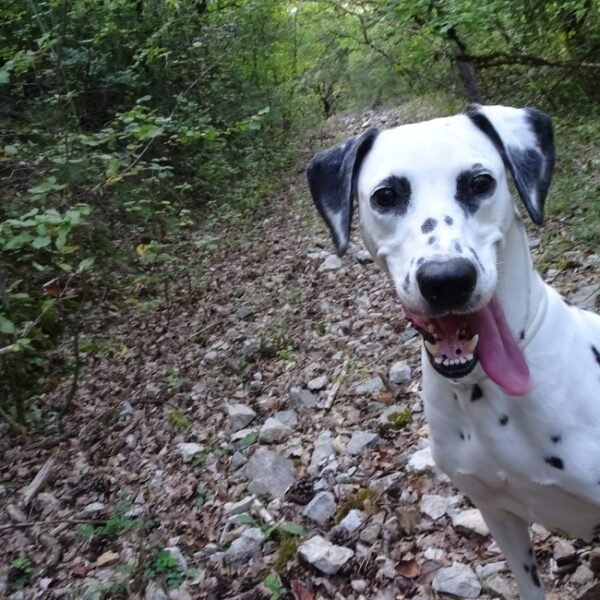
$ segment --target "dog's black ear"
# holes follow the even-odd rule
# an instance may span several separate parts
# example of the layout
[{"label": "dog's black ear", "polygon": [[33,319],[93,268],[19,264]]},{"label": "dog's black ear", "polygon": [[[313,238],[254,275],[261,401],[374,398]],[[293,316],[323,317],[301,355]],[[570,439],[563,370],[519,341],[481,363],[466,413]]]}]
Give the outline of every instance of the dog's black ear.
[{"label": "dog's black ear", "polygon": [[359,136],[346,141],[315,155],[307,168],[307,176],[310,189],[315,205],[329,228],[339,256],[343,255],[347,250],[349,243],[355,191],[355,182],[362,161],[370,149],[378,133],[378,129],[370,129]]},{"label": "dog's black ear", "polygon": [[552,124],[549,116],[534,108],[517,109],[501,106],[484,106],[473,104],[468,107],[466,114],[472,121],[494,144],[511,174],[518,192],[531,218],[536,224],[541,225],[543,221],[544,204],[551,181],[555,157]]}]

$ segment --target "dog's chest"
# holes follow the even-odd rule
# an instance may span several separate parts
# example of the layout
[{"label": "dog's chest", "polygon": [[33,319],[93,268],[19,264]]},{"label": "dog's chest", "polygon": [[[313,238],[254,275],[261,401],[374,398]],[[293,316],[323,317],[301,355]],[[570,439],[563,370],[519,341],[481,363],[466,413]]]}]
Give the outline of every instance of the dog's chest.
[{"label": "dog's chest", "polygon": [[510,511],[530,521],[538,522],[550,528],[557,528],[587,539],[599,533],[600,515],[600,440],[586,437],[583,423],[570,423],[554,414],[540,410],[539,400],[526,400],[507,397],[490,381],[479,385],[454,387],[442,382],[434,398],[430,388],[427,410],[435,460],[453,482],[483,508],[487,505]]}]

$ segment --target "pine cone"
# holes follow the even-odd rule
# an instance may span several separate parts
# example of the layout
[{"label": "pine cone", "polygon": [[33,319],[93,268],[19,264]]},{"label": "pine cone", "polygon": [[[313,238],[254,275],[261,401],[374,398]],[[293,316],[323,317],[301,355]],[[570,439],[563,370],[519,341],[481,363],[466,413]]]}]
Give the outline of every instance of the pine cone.
[{"label": "pine cone", "polygon": [[286,493],[285,498],[287,500],[302,505],[306,505],[314,497],[314,484],[315,478],[306,474],[290,487]]}]

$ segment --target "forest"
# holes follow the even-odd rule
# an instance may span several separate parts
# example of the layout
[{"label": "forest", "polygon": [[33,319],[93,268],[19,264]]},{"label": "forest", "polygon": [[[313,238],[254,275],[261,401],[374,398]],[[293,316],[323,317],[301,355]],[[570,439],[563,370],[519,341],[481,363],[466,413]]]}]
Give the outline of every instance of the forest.
[{"label": "forest", "polygon": [[[307,272],[310,252],[332,250],[311,206],[302,171],[314,152],[357,132],[364,122],[401,122],[461,112],[470,102],[538,107],[553,117],[559,157],[544,230],[535,231],[538,268],[569,291],[582,284],[594,304],[599,292],[591,268],[600,265],[600,3],[590,0],[91,0],[4,0],[0,20],[0,435],[0,502],[6,508],[0,536],[10,536],[8,557],[0,567],[0,594],[16,598],[121,597],[172,598],[313,598],[295,553],[308,528],[292,513],[273,520],[262,504],[242,512],[249,521],[223,526],[219,505],[240,497],[239,482],[219,483],[216,471],[229,472],[233,458],[245,461],[261,440],[253,429],[240,438],[223,436],[229,414],[214,420],[224,402],[250,403],[260,416],[285,407],[282,399],[299,379],[317,380],[329,354],[313,354],[311,338],[330,342],[334,327]],[[138,514],[142,484],[124,476],[141,468],[142,458],[117,473],[107,467],[139,443],[147,460],[172,447],[169,466],[159,467],[172,494]],[[235,545],[231,530],[257,522],[272,558],[238,577],[207,559],[211,543],[223,554]],[[375,372],[373,356],[363,363],[349,358],[327,376],[349,382]],[[371,488],[362,487],[336,509],[338,523],[355,507],[376,516]],[[14,499],[46,465],[54,494],[36,491],[21,505]],[[412,557],[396,569],[409,597],[417,591]],[[418,431],[409,404],[398,425],[408,439]],[[370,580],[382,565],[366,565],[366,558],[353,580]],[[328,283],[330,294],[353,299],[357,292]],[[191,521],[182,504],[194,511],[196,523],[188,533],[178,523]],[[300,449],[291,457],[301,472],[308,462]],[[403,535],[412,535],[411,517],[399,516]],[[98,576],[93,569],[102,557],[111,574]],[[80,512],[94,503],[78,501],[78,496],[94,498],[103,508]],[[322,582],[318,597],[339,597]],[[358,584],[341,597],[359,597]],[[399,391],[385,388],[380,393],[396,397]],[[171,550],[182,546],[187,561]],[[183,444],[196,444],[188,458]]]}]

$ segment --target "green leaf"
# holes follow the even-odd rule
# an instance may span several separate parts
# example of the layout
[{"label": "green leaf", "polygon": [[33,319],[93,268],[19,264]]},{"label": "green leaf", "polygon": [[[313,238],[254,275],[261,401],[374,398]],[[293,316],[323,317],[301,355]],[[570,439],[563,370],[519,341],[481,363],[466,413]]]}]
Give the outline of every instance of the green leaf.
[{"label": "green leaf", "polygon": [[8,335],[12,335],[16,333],[16,327],[13,322],[4,316],[0,315],[0,332]]},{"label": "green leaf", "polygon": [[25,245],[29,243],[34,239],[33,236],[25,232],[23,232],[13,237],[4,245],[4,250],[13,250],[21,248]]},{"label": "green leaf", "polygon": [[250,525],[254,524],[254,520],[251,515],[250,515],[246,513],[243,513],[236,516],[235,521],[237,521],[237,523],[246,525]]},{"label": "green leaf", "polygon": [[40,249],[46,247],[50,245],[52,240],[51,240],[50,236],[39,237],[39,236],[33,240],[32,245],[33,248]]},{"label": "green leaf", "polygon": [[241,449],[245,448],[257,442],[258,437],[258,433],[256,432],[252,432],[248,434],[241,440],[240,446],[240,450]]},{"label": "green leaf", "polygon": [[90,257],[83,259],[79,264],[77,269],[77,273],[82,273],[82,272],[90,269],[94,263],[95,261],[95,257]]},{"label": "green leaf", "polygon": [[280,525],[280,529],[285,532],[295,536],[305,536],[306,532],[305,528],[301,525],[297,524],[293,522],[285,522]]}]

